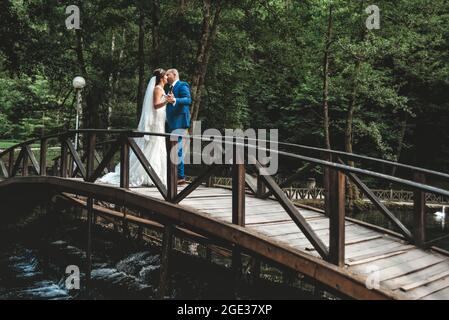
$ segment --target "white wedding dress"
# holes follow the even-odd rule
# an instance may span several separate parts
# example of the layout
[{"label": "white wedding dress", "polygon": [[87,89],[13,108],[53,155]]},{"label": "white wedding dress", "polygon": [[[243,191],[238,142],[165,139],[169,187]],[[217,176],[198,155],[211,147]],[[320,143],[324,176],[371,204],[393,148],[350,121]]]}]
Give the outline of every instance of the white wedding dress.
[{"label": "white wedding dress", "polygon": [[[163,137],[145,135],[143,138],[133,138],[149,162],[151,166],[165,186],[167,185],[167,155],[165,138]],[[155,87],[156,78],[152,77],[147,88],[142,108],[142,113],[137,130],[142,131],[156,133],[165,133],[166,107],[155,109],[153,102],[153,95]],[[150,178],[132,150],[130,149],[129,187],[149,186],[153,186],[154,182]],[[98,179],[98,182],[116,185],[120,185],[120,163],[115,166],[115,171],[109,173]]]}]

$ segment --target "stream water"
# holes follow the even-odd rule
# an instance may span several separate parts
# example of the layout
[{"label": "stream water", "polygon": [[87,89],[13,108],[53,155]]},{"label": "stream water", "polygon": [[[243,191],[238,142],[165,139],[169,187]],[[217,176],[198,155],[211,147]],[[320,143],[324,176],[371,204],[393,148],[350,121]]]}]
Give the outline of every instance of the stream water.
[{"label": "stream water", "polygon": [[[126,239],[123,235],[108,229],[98,227],[94,229],[92,279],[89,291],[85,289],[86,254],[84,250],[86,243],[86,228],[85,223],[68,214],[55,213],[49,214],[41,213],[38,207],[29,215],[24,215],[22,220],[2,227],[0,239],[0,299],[155,299],[159,280],[160,260],[160,246],[139,243],[134,239]],[[230,258],[214,255],[211,262],[206,261],[198,252],[191,255],[176,249],[171,255],[170,280],[170,287],[167,298],[174,299],[315,299],[319,298],[330,299],[335,298],[321,291],[315,294],[314,286],[304,280],[296,279],[288,285],[282,284],[282,273],[277,269],[268,265],[262,264],[262,280],[255,284],[242,283],[236,296],[233,275],[229,268]],[[80,270],[80,289],[72,288],[76,283],[67,267]],[[179,250],[186,246],[178,238],[176,242]]]},{"label": "stream water", "polygon": [[[427,225],[426,231],[428,240],[438,239],[448,234],[449,228],[449,207],[443,216],[442,212],[442,208],[438,209],[427,209],[426,221]],[[398,232],[394,225],[377,210],[364,210],[361,212],[350,214],[350,216],[359,220],[370,223],[374,225],[383,227]],[[409,230],[413,231],[413,210],[404,208],[400,209],[392,209],[390,210]],[[445,250],[449,251],[449,237],[435,242],[434,245]]]},{"label": "stream water", "polygon": [[[140,243],[134,239],[126,238],[121,234],[98,226],[94,229],[92,281],[90,290],[85,289],[86,252],[86,224],[72,215],[61,212],[46,213],[36,206],[27,214],[22,214],[20,219],[0,225],[0,299],[155,299],[159,280],[160,260],[160,246],[144,243]],[[229,268],[231,261],[229,257],[216,254],[208,262],[204,257],[204,247],[196,247],[193,254],[190,246],[180,239],[175,240],[175,249],[171,255],[170,280],[170,287],[167,298],[178,299],[336,299],[336,297],[315,287],[311,281],[305,278],[293,278],[287,286],[283,281],[283,274],[279,269],[268,264],[262,264],[260,281],[255,284],[243,280],[236,295],[233,275]],[[434,210],[427,213],[428,239],[436,239],[448,233],[449,221],[443,216],[434,215]],[[352,217],[387,228],[395,229],[378,211],[365,211],[361,213],[353,213]],[[413,224],[412,212],[403,209],[392,211],[407,227],[411,228]],[[68,267],[80,271],[80,288],[70,288],[75,283]],[[435,243],[441,248],[449,250],[449,240],[445,239]],[[244,269],[244,280],[250,275],[249,268]]]}]

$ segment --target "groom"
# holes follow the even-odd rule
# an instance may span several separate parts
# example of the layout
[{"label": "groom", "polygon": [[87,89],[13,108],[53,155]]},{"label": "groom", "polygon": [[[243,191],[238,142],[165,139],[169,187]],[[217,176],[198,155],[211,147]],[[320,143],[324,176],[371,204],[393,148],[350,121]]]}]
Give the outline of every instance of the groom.
[{"label": "groom", "polygon": [[[187,83],[179,80],[179,72],[175,69],[169,69],[166,73],[168,82],[170,86],[167,95],[168,95],[167,99],[168,103],[166,109],[166,125],[168,133],[181,134],[186,134],[187,130],[190,126],[190,106],[192,102],[189,86]],[[178,163],[178,185],[186,184],[184,170],[184,163],[183,137],[178,137],[178,157],[180,161]]]}]

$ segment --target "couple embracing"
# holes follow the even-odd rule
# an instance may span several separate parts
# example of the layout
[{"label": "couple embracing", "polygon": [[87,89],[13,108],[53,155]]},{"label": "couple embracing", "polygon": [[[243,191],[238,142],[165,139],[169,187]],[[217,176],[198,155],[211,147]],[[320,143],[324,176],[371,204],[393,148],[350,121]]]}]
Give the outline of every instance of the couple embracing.
[{"label": "couple embracing", "polygon": [[[157,133],[172,133],[181,135],[185,134],[190,125],[190,106],[192,102],[189,86],[186,82],[179,80],[179,72],[175,69],[170,69],[166,71],[160,68],[154,71],[146,91],[143,103],[141,116],[137,130],[139,131]],[[167,154],[165,138],[160,136],[146,135],[144,137],[135,139],[136,143],[148,160],[151,166],[164,184],[167,185]],[[135,154],[131,151],[130,158],[129,183],[130,187],[151,186],[154,184],[137,158]],[[182,137],[178,137],[178,184],[185,184],[184,163],[184,154]],[[98,180],[99,182],[117,185],[120,184],[120,163],[115,167],[115,171],[107,174]],[[168,84],[169,86],[167,91],[163,88]]]}]

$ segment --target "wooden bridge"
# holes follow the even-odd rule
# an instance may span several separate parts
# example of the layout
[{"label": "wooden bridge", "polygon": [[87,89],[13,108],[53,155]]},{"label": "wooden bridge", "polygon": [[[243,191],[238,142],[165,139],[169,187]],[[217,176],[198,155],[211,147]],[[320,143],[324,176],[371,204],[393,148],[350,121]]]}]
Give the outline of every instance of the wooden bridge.
[{"label": "wooden bridge", "polygon": [[[296,173],[278,185],[272,176],[264,174],[264,167],[256,160],[251,164],[239,161],[238,148],[259,148],[248,139],[206,139],[202,137],[188,137],[206,142],[213,141],[223,146],[230,143],[234,151],[231,164],[213,164],[186,186],[177,186],[177,170],[175,161],[168,161],[167,186],[163,185],[133,138],[156,134],[124,130],[100,130],[86,129],[30,140],[14,146],[0,153],[0,167],[3,177],[0,183],[0,198],[13,203],[32,194],[59,195],[72,203],[86,207],[88,224],[87,247],[88,266],[85,274],[90,278],[91,236],[95,216],[145,227],[153,227],[163,231],[162,262],[158,295],[164,297],[166,286],[170,251],[174,234],[181,233],[200,242],[223,246],[232,250],[232,266],[238,279],[242,271],[242,252],[254,257],[250,272],[257,277],[260,267],[260,259],[267,259],[311,278],[345,296],[358,299],[449,299],[449,253],[432,245],[436,240],[426,238],[425,207],[426,193],[449,197],[448,191],[425,183],[426,177],[448,181],[449,175],[407,165],[336,151],[305,146],[279,143],[279,146],[296,150],[291,152],[267,148],[269,152],[277,153],[282,164],[283,159],[323,166],[324,170],[326,211],[293,204],[282,190],[300,176]],[[387,181],[412,189],[414,193],[414,228],[410,230],[392,214],[362,181],[359,174]],[[345,179],[350,179],[394,225],[398,233],[345,217]],[[155,187],[129,188],[129,155],[132,150],[154,183]],[[405,179],[346,165],[342,159],[368,161],[397,167],[413,179]],[[96,183],[119,151],[121,173],[120,187]],[[209,178],[224,166],[231,167],[232,188],[213,187]],[[47,150],[50,143],[60,144],[60,155],[52,171],[48,168]],[[167,149],[173,160],[177,158],[177,136],[157,134],[161,139],[167,139]],[[85,148],[76,150],[72,141],[76,134],[82,136]],[[40,143],[39,162],[29,146]],[[306,156],[307,152],[319,153],[319,157]],[[104,139],[100,145],[97,139],[113,136],[112,140]],[[255,176],[247,174],[252,167]],[[97,151],[102,145],[102,157]]]}]

